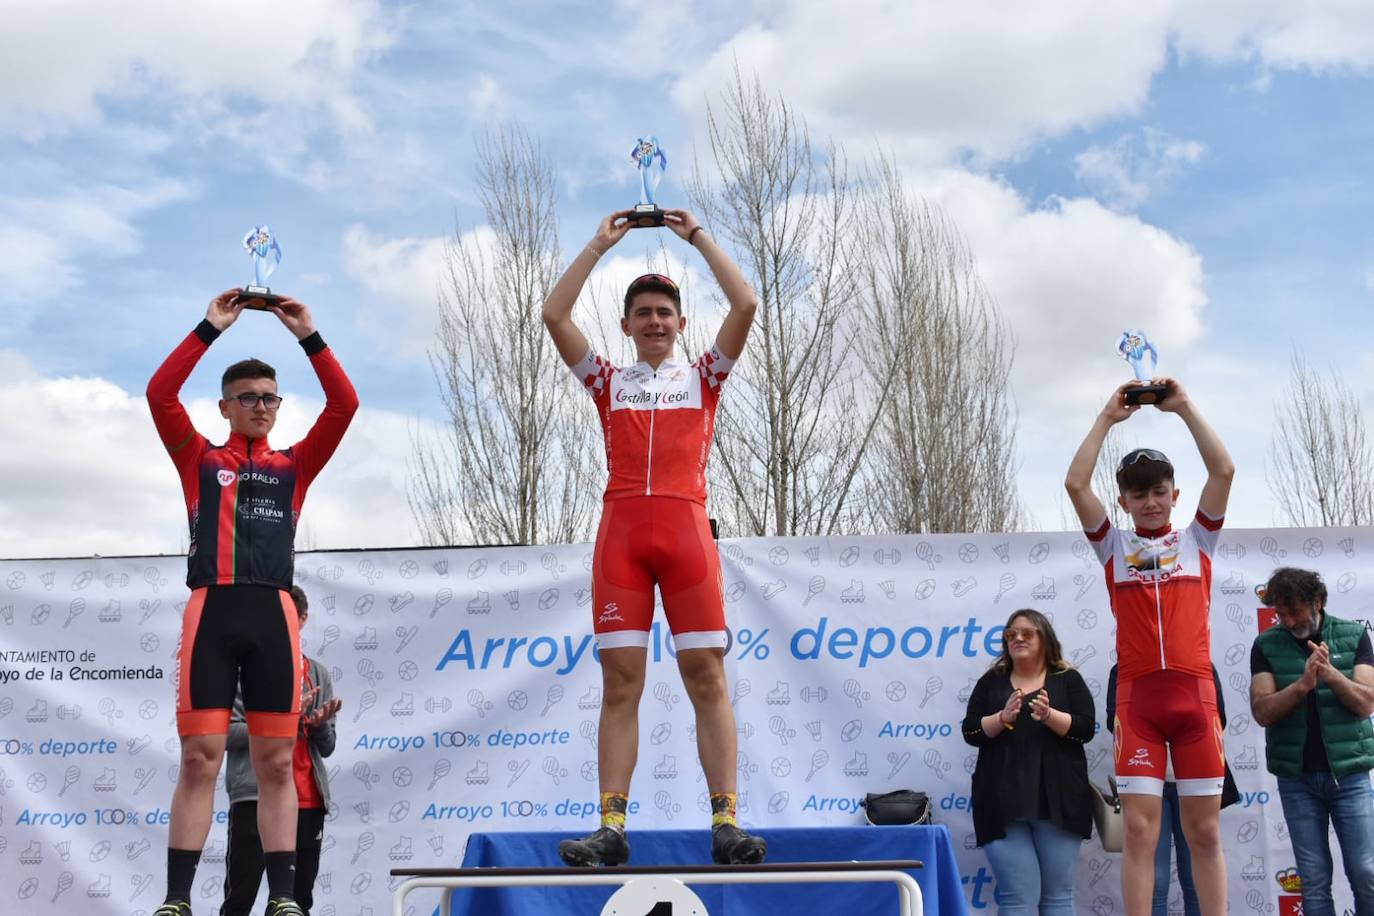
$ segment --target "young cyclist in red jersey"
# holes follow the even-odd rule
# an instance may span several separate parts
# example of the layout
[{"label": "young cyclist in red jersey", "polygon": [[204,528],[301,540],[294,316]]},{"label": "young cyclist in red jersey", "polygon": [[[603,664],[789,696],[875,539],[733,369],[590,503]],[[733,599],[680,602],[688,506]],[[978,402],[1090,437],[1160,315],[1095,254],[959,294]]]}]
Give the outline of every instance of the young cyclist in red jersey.
[{"label": "young cyclist in red jersey", "polygon": [[170,809],[167,898],[152,916],[190,916],[189,892],[211,822],[215,781],[224,755],[236,686],[241,682],[249,734],[250,756],[260,787],[258,818],[269,888],[268,916],[299,916],[303,912],[293,900],[297,803],[292,764],[300,711],[301,656],[297,613],[289,593],[293,583],[294,533],[307,488],[337,448],[359,403],[352,385],[316,330],[307,306],[285,297],[272,310],[308,355],[326,395],[326,407],[304,439],[286,450],[274,451],[266,443],[281,404],[273,368],[252,358],[234,364],[223,374],[220,409],[231,429],[224,445],[213,445],[195,429],[179,398],[180,389],[210,345],[237,320],[244,306],[232,289],[211,300],[205,319],[181,342],[149,381],[147,396],[157,430],[179,473],[191,522],[187,586],[193,590],[184,614],[176,667],[177,721],[181,744],[180,770]]},{"label": "young cyclist in red jersey", "polygon": [[551,292],[543,308],[544,321],[562,358],[594,397],[605,438],[609,477],[593,560],[593,614],[603,676],[598,752],[602,827],[583,839],[561,842],[558,853],[569,866],[620,865],[630,858],[624,830],[629,788],[638,753],[638,706],[644,685],[647,649],[657,583],[672,632],[683,682],[695,709],[699,753],[712,803],[712,858],[720,864],[761,863],[766,853],[766,842],[741,830],[735,822],[737,737],[723,663],[726,640],[720,561],[705,510],[705,475],[721,384],[742,352],[757,308],[755,296],[737,266],[687,210],[665,210],[667,227],[701,252],[730,305],[712,348],[690,365],[674,358],[678,335],[686,328],[677,287],[668,277],[652,274],[633,280],[626,293],[622,331],[634,341],[639,361],[633,367],[616,368],[595,354],[572,319],[573,306],[597,261],[631,229],[629,209],[609,215]]},{"label": "young cyclist in red jersey", "polygon": [[1226,876],[1218,819],[1226,763],[1210,658],[1211,557],[1222,527],[1235,467],[1224,446],[1177,380],[1163,377],[1152,382],[1168,386],[1158,409],[1178,415],[1190,430],[1208,473],[1193,520],[1183,531],[1171,528],[1171,516],[1179,496],[1171,462],[1159,451],[1139,448],[1124,456],[1117,471],[1118,503],[1132,517],[1133,531],[1114,529],[1091,486],[1094,468],[1108,431],[1140,408],[1125,402],[1126,389],[1144,383],[1133,379],[1115,390],[1072,460],[1065,484],[1087,536],[1105,567],[1108,590],[1117,624],[1118,690],[1115,724],[1115,770],[1127,825],[1121,878],[1126,916],[1145,916],[1151,912],[1155,853],[1160,825],[1162,792],[1168,758],[1172,757],[1182,824],[1192,854],[1194,878],[1203,915],[1216,916],[1226,913]]}]

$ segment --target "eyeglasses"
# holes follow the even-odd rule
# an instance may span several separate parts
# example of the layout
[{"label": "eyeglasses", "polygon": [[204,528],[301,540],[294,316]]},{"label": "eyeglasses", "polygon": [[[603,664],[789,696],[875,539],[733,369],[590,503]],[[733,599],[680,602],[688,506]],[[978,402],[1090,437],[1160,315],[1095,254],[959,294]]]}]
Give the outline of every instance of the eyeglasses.
[{"label": "eyeglasses", "polygon": [[632,290],[639,286],[648,284],[665,285],[669,287],[676,292],[678,288],[677,284],[670,278],[664,275],[654,273],[650,273],[635,278],[630,284],[628,289]]},{"label": "eyeglasses", "polygon": [[1039,630],[1032,628],[1007,628],[1003,630],[1004,641],[1010,642],[1023,640],[1027,641],[1031,641],[1039,636]]},{"label": "eyeglasses", "polygon": [[1147,448],[1139,448],[1123,456],[1118,466],[1118,471],[1122,470],[1137,463],[1142,460],[1148,460],[1162,463],[1172,467],[1170,460],[1160,451]]},{"label": "eyeglasses", "polygon": [[246,392],[225,400],[236,400],[241,407],[248,409],[256,409],[260,401],[264,408],[270,411],[278,410],[284,398],[274,394],[261,394]]}]

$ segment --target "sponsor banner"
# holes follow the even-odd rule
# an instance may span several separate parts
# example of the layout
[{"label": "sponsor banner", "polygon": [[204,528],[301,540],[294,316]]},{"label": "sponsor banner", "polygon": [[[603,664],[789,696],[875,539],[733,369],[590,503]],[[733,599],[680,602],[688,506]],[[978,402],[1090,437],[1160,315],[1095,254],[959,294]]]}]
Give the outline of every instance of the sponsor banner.
[{"label": "sponsor banner", "polygon": [[[470,832],[595,827],[600,673],[591,629],[590,544],[553,547],[305,553],[297,557],[297,578],[312,600],[302,646],[329,668],[344,705],[329,769],[334,805],[326,823],[317,905],[347,915],[386,908],[392,867],[457,864]],[[1032,607],[1051,615],[1067,655],[1082,672],[1098,704],[1099,734],[1087,747],[1091,776],[1104,785],[1112,764],[1102,705],[1114,650],[1114,626],[1098,561],[1081,534],[732,540],[721,543],[730,638],[727,667],[738,724],[740,816],[750,828],[861,823],[863,794],[907,787],[925,791],[954,838],[970,905],[976,911],[994,906],[992,872],[973,840],[969,786],[977,754],[959,734],[969,691],[1001,648],[1001,628],[1015,608]],[[35,914],[66,913],[74,906],[146,916],[163,898],[168,806],[179,760],[174,721],[175,653],[186,598],[183,557],[0,561],[0,898]],[[1234,911],[1279,912],[1292,896],[1292,856],[1274,781],[1263,768],[1264,735],[1248,711],[1249,647],[1266,620],[1253,589],[1278,564],[1318,569],[1329,583],[1333,613],[1362,620],[1374,616],[1374,587],[1360,578],[1361,559],[1373,548],[1368,529],[1224,531],[1215,558],[1211,646],[1230,717],[1224,740],[1243,796],[1222,818]],[[673,640],[660,614],[651,636],[640,722],[641,752],[631,794],[630,828],[704,827],[710,823],[707,790],[696,755],[694,715],[676,668]],[[1119,856],[1102,853],[1095,839],[1084,843],[1078,878],[1078,906],[1101,916],[1121,912]],[[196,910],[213,911],[222,898],[227,800],[220,788],[209,842],[194,889]],[[1337,875],[1337,908],[1350,907],[1349,889]]]}]

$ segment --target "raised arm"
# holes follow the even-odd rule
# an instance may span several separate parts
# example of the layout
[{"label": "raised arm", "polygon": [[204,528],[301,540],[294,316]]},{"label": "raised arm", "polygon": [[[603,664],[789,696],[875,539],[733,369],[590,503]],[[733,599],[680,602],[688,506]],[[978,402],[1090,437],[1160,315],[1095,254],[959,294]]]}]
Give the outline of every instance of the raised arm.
[{"label": "raised arm", "polygon": [[1234,462],[1215,431],[1204,419],[1184,388],[1177,380],[1168,377],[1152,380],[1157,384],[1164,384],[1169,388],[1157,406],[1161,411],[1175,413],[1184,421],[1195,441],[1208,475],[1199,497],[1198,507],[1203,514],[1212,519],[1220,519],[1225,516],[1235,469]]},{"label": "raised arm", "polygon": [[312,364],[326,397],[325,407],[304,438],[292,447],[302,481],[307,487],[334,453],[358,408],[359,399],[353,386],[332,352],[316,329],[308,306],[285,296],[272,310],[297,339]]},{"label": "raised arm", "polygon": [[543,306],[543,320],[560,355],[567,365],[574,366],[587,356],[590,346],[586,337],[572,320],[572,313],[577,300],[597,261],[631,229],[628,219],[633,210],[621,210],[613,213],[602,220],[595,235],[571,262],[550,293]]},{"label": "raised arm", "polygon": [[737,265],[689,211],[678,209],[664,210],[666,224],[680,237],[690,242],[702,255],[727,299],[729,310],[717,335],[716,344],[723,355],[734,361],[742,354],[757,308],[757,298]]},{"label": "raised arm", "polygon": [[196,440],[204,441],[195,428],[179,397],[181,388],[210,345],[238,318],[244,306],[233,303],[241,290],[233,289],[219,294],[209,304],[205,318],[172,352],[154,374],[147,385],[146,395],[155,424],[162,442],[179,468],[189,456],[197,455]]},{"label": "raised arm", "polygon": [[1093,474],[1103,444],[1112,427],[1128,418],[1139,409],[1139,405],[1126,405],[1124,398],[1125,389],[1143,384],[1134,379],[1119,386],[1096,418],[1092,427],[1072,459],[1065,483],[1071,501],[1084,529],[1092,532],[1100,526],[1106,517],[1106,508],[1092,489]]}]

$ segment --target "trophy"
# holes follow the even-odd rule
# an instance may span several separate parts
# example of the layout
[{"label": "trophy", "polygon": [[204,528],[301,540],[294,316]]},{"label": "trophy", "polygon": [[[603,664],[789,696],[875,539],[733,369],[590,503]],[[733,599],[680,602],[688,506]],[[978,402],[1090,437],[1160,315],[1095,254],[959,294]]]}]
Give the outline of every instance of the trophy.
[{"label": "trophy", "polygon": [[[1158,351],[1142,329],[1130,329],[1123,332],[1117,346],[1118,353],[1131,367],[1137,380],[1149,383],[1158,361]],[[1164,397],[1168,389],[1166,385],[1146,384],[1125,389],[1125,404],[1132,405],[1158,404]],[[1150,358],[1149,371],[1145,367],[1145,360],[1147,353]]]},{"label": "trophy", "polygon": [[666,158],[656,136],[639,137],[631,155],[632,160],[636,163],[640,178],[640,202],[634,208],[630,220],[631,224],[640,227],[655,227],[664,225],[664,211],[657,206],[654,199],[654,194],[663,173],[666,169]]},{"label": "trophy", "polygon": [[253,262],[254,282],[244,287],[237,298],[247,309],[268,310],[284,297],[272,294],[266,282],[280,262],[282,255],[278,242],[267,225],[256,226],[245,235],[243,245]]}]

